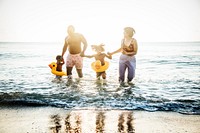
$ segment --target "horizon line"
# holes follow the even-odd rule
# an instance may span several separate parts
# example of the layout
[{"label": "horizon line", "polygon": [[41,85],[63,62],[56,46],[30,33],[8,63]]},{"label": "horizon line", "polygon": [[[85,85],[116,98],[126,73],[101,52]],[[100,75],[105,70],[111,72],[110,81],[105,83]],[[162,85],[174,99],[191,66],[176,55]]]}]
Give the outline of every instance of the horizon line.
[{"label": "horizon line", "polygon": [[[200,43],[200,41],[136,41],[139,43]],[[0,43],[62,43],[59,41],[0,41]]]}]

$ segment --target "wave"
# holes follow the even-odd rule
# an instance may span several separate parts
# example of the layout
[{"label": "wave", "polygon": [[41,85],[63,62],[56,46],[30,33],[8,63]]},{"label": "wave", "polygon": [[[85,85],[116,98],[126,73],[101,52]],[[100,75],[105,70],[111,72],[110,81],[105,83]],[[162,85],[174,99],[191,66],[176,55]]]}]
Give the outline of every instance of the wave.
[{"label": "wave", "polygon": [[134,110],[157,111],[169,111],[178,112],[184,114],[200,115],[200,100],[179,99],[175,100],[171,100],[167,99],[159,98],[155,95],[150,97],[136,93],[134,92],[139,90],[137,90],[134,87],[128,88],[114,92],[108,92],[102,89],[97,95],[87,94],[81,93],[80,91],[68,90],[64,93],[62,92],[54,94],[46,94],[28,93],[20,92],[0,93],[0,105],[25,106],[50,106],[68,109],[85,108],[83,109],[96,108],[116,109],[123,110]]}]

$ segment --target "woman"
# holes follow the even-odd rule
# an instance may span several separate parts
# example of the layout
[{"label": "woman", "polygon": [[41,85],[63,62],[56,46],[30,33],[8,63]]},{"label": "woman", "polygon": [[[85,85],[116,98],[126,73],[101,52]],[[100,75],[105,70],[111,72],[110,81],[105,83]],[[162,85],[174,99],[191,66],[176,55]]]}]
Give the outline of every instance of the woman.
[{"label": "woman", "polygon": [[125,86],[124,80],[125,76],[125,72],[127,68],[128,69],[127,82],[129,84],[131,84],[132,79],[135,77],[136,61],[135,55],[137,54],[138,47],[137,42],[135,38],[133,38],[135,31],[132,27],[125,27],[124,30],[124,37],[121,42],[121,47],[117,50],[113,52],[110,53],[108,52],[109,55],[111,55],[115,54],[119,52],[123,52],[122,53],[119,60],[119,79],[120,85]]}]

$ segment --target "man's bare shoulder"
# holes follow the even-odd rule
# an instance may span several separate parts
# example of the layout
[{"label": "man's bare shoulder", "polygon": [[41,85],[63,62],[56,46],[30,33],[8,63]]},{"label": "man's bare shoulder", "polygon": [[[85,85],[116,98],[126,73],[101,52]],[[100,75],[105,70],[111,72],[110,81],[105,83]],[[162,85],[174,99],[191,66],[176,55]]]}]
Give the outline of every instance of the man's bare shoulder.
[{"label": "man's bare shoulder", "polygon": [[66,36],[64,42],[64,46],[67,47],[69,43],[68,44],[69,40],[69,38],[70,37]]},{"label": "man's bare shoulder", "polygon": [[69,38],[69,36],[67,36],[66,35],[65,40],[68,40]]},{"label": "man's bare shoulder", "polygon": [[78,37],[82,38],[84,36],[80,33],[76,33],[75,36]]}]

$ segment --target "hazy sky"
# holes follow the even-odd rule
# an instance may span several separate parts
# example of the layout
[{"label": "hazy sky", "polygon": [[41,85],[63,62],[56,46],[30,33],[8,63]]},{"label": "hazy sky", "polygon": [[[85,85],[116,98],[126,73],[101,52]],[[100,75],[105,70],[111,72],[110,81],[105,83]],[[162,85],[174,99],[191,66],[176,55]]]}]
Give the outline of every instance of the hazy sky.
[{"label": "hazy sky", "polygon": [[123,28],[127,26],[132,26],[136,31],[135,38],[139,41],[200,41],[200,0],[0,0],[0,41],[32,41],[36,42],[41,41],[47,41],[62,42],[67,34],[66,32],[67,26],[71,24],[75,26],[77,32],[82,33],[87,38],[88,42],[94,43],[95,42],[112,42],[121,40],[123,33]]}]

